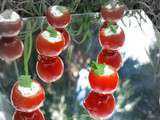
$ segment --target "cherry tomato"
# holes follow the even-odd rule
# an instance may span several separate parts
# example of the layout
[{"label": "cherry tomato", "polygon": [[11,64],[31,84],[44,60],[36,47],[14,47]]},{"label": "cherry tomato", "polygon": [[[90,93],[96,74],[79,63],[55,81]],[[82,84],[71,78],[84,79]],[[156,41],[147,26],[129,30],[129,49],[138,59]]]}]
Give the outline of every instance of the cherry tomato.
[{"label": "cherry tomato", "polygon": [[64,48],[65,42],[63,35],[59,32],[58,33],[58,37],[55,38],[47,35],[47,34],[51,34],[47,32],[49,31],[45,31],[41,33],[37,36],[36,43],[36,49],[38,53],[39,54],[45,56],[47,56],[52,57],[57,56],[61,53]]},{"label": "cherry tomato", "polygon": [[58,29],[57,27],[57,30],[63,34],[65,41],[65,43],[64,50],[68,48],[70,41],[70,36],[68,31],[62,28],[63,29]]},{"label": "cherry tomato", "polygon": [[7,61],[5,62],[10,62],[15,60],[21,57],[23,53],[24,47],[22,41],[18,38],[20,37],[5,38],[4,37],[0,39],[0,59]]},{"label": "cherry tomato", "polygon": [[65,28],[71,21],[71,15],[69,11],[66,7],[62,6],[54,5],[56,6],[53,6],[49,7],[46,13],[46,15],[48,23],[56,28]]},{"label": "cherry tomato", "polygon": [[32,87],[30,88],[28,88],[20,86],[19,81],[16,82],[13,87],[11,93],[11,102],[13,106],[14,106],[16,110],[24,112],[30,112],[34,111],[38,109],[42,106],[45,99],[45,92],[41,85],[38,82],[34,80],[32,83]]},{"label": "cherry tomato", "polygon": [[105,65],[104,72],[102,75],[97,75],[92,68],[89,74],[89,82],[91,86],[91,88],[95,91],[99,93],[111,93],[115,92],[118,86],[119,78],[118,74],[115,68],[112,67],[108,65]]},{"label": "cherry tomato", "polygon": [[64,70],[64,66],[63,62],[60,57],[54,57],[54,58],[42,56],[39,59],[39,60],[36,65],[36,70],[38,75],[40,79],[47,83],[50,83],[56,81],[56,80],[60,79],[63,74]]},{"label": "cherry tomato", "polygon": [[100,45],[101,45],[103,49],[114,50],[116,50],[123,46],[125,40],[125,36],[124,32],[122,28],[115,24],[118,28],[116,32],[117,33],[112,33],[112,32],[110,33],[108,32],[110,28],[109,29],[109,25],[106,25],[106,24],[102,26],[99,31],[99,39]]},{"label": "cherry tomato", "polygon": [[97,60],[99,64],[105,64],[109,65],[113,67],[117,70],[119,70],[120,66],[121,68],[122,59],[120,53],[116,50],[112,51],[114,50],[109,50],[105,49],[101,51],[98,55]]},{"label": "cherry tomato", "polygon": [[21,29],[23,24],[22,20],[19,15],[15,12],[11,10],[8,10],[4,11],[4,12],[0,14],[0,29],[1,27],[0,31],[0,35],[3,37],[13,37],[18,35]]},{"label": "cherry tomato", "polygon": [[104,5],[101,7],[101,14],[102,18],[106,21],[106,20],[109,21],[117,22],[119,20],[123,17],[124,11],[125,8],[123,4],[115,3],[113,4],[115,5],[110,4]]},{"label": "cherry tomato", "polygon": [[39,110],[35,110],[37,111],[29,112],[24,112],[16,111],[13,116],[12,120],[45,120],[43,113]]},{"label": "cherry tomato", "polygon": [[85,108],[92,117],[104,119],[109,119],[107,118],[111,117],[112,113],[114,112],[115,106],[115,100],[113,95],[111,94],[100,94],[93,91],[92,90],[84,101],[84,103],[83,103]]}]

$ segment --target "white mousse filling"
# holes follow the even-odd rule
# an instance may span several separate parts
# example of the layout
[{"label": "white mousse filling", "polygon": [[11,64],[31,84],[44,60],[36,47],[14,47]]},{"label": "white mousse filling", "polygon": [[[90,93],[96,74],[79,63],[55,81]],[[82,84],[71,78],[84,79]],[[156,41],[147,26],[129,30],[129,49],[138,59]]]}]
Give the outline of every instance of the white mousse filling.
[{"label": "white mousse filling", "polygon": [[[110,4],[109,4],[105,6],[105,8],[110,9],[112,9],[114,7]],[[119,8],[120,6],[118,3],[115,7],[115,8]]]},{"label": "white mousse filling", "polygon": [[40,88],[39,84],[38,84],[34,82],[32,82],[32,84],[30,88],[26,87],[23,87],[19,85],[18,88],[18,89],[21,93],[23,96],[28,97],[36,95],[40,90]]},{"label": "white mousse filling", "polygon": [[51,37],[50,33],[48,31],[44,31],[42,34],[43,37],[50,42],[53,43],[57,42],[62,41],[62,37],[61,33],[57,31],[57,36],[55,37]]},{"label": "white mousse filling", "polygon": [[104,34],[106,35],[104,36],[109,36],[113,35],[120,34],[121,30],[122,29],[118,26],[117,30],[116,28],[116,33],[113,32],[110,27],[105,28]]},{"label": "white mousse filling", "polygon": [[105,6],[105,8],[110,9],[112,9],[112,5],[110,4],[109,4]]},{"label": "white mousse filling", "polygon": [[63,15],[63,12],[58,9],[59,6],[56,5],[51,8],[51,12],[54,16],[59,17]]},{"label": "white mousse filling", "polygon": [[20,20],[20,16],[15,12],[11,10],[7,10],[5,11],[1,14],[0,15],[0,22],[13,22],[18,20],[19,18]]},{"label": "white mousse filling", "polygon": [[104,70],[104,74],[102,75],[108,75],[108,76],[113,74],[114,72],[109,66],[105,66]]}]

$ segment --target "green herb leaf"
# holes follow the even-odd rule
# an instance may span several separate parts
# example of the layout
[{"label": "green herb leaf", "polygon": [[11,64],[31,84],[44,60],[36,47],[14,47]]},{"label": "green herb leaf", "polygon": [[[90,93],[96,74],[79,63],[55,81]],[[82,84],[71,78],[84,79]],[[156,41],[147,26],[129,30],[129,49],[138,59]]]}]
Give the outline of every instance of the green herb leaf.
[{"label": "green herb leaf", "polygon": [[66,7],[62,6],[56,6],[56,10],[57,8],[61,13],[65,13],[64,12],[66,9]]},{"label": "green herb leaf", "polygon": [[104,74],[104,70],[105,66],[104,64],[99,64],[94,61],[93,60],[90,64],[91,67],[96,75],[103,75]]},{"label": "green herb leaf", "polygon": [[19,80],[20,86],[25,87],[26,87],[30,88],[32,84],[31,76],[29,75],[21,75],[19,78]]},{"label": "green herb leaf", "polygon": [[116,33],[118,28],[118,25],[113,25],[113,23],[111,22],[109,22],[109,26],[110,30],[114,33]]},{"label": "green herb leaf", "polygon": [[48,25],[47,30],[50,34],[51,37],[57,37],[58,33],[57,35],[57,32],[54,27],[50,26],[49,27]]}]

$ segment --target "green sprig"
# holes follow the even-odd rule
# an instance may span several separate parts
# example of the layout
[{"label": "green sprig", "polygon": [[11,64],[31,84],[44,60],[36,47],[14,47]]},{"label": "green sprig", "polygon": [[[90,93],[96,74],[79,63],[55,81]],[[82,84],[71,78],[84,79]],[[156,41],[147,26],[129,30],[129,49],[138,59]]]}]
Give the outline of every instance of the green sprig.
[{"label": "green sprig", "polygon": [[25,87],[26,87],[30,88],[32,84],[32,80],[30,75],[21,75],[19,78],[19,82],[20,86]]},{"label": "green sprig", "polygon": [[65,13],[63,12],[67,9],[63,6],[57,6],[56,9],[58,9],[61,13]]},{"label": "green sprig", "polygon": [[113,24],[112,22],[109,22],[109,27],[112,32],[115,33],[117,32],[118,26]]},{"label": "green sprig", "polygon": [[94,61],[93,60],[90,64],[90,65],[92,69],[96,75],[103,75],[104,74],[104,70],[105,66],[104,64],[99,64]]},{"label": "green sprig", "polygon": [[58,33],[57,35],[57,32],[54,27],[50,26],[49,27],[48,25],[47,30],[50,34],[51,37],[57,37]]},{"label": "green sprig", "polygon": [[[24,40],[25,38],[24,45],[24,58],[23,56],[24,62],[24,69],[25,75],[21,75],[19,78],[19,80],[20,86],[25,87],[31,87],[32,81],[31,76],[29,74],[28,65],[30,57],[31,56],[33,43],[32,38],[32,31],[30,31],[30,33],[29,31],[27,35],[26,33]],[[31,29],[32,27],[32,26],[30,21],[27,25],[27,29]]]}]

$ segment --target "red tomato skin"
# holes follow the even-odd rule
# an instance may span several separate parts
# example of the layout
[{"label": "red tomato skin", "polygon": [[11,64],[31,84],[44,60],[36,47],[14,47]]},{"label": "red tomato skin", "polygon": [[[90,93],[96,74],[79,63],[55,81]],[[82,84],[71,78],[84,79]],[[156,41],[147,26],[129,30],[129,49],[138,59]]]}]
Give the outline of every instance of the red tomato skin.
[{"label": "red tomato skin", "polygon": [[52,43],[47,40],[43,37],[42,33],[41,33],[37,36],[36,43],[36,49],[39,55],[47,56],[52,57],[58,56],[62,51],[64,49],[65,41],[63,36],[62,39],[63,40],[56,42]]},{"label": "red tomato skin", "polygon": [[58,17],[53,15],[53,13],[51,13],[51,7],[53,6],[49,7],[46,13],[46,17],[49,24],[56,28],[65,28],[71,21],[71,15],[68,9],[65,10],[62,16],[58,16]]},{"label": "red tomato skin", "polygon": [[105,29],[107,25],[105,25],[101,27],[99,31],[99,42],[103,49],[113,50],[117,50],[123,46],[124,44],[125,39],[125,35],[123,30],[121,27],[121,32],[118,34],[106,36],[105,33]]},{"label": "red tomato skin", "polygon": [[0,22],[0,29],[1,27],[0,31],[0,35],[3,37],[14,37],[18,35],[23,25],[23,23],[22,19],[19,19],[19,20],[12,22],[7,22],[3,21],[5,22]]},{"label": "red tomato skin", "polygon": [[37,73],[40,79],[46,83],[49,83],[54,82],[61,78],[64,72],[64,64],[61,58],[59,57],[52,58],[46,57],[41,57],[39,61],[37,61],[36,68]]},{"label": "red tomato skin", "polygon": [[16,110],[23,112],[30,112],[34,111],[38,109],[42,106],[45,99],[45,92],[44,90],[38,82],[34,80],[33,82],[37,83],[39,85],[40,89],[40,90],[36,95],[27,97],[22,95],[21,93],[22,92],[18,90],[19,82],[17,81],[14,85],[11,92],[11,102],[13,106],[14,106]]},{"label": "red tomato skin", "polygon": [[117,8],[109,8],[111,9],[104,7],[106,6],[102,6],[101,9],[101,15],[104,20],[107,21],[117,22],[119,20],[123,17],[125,7],[123,6],[125,5],[121,5]]},{"label": "red tomato skin", "polygon": [[109,65],[113,67],[118,71],[120,69],[122,62],[122,58],[120,53],[116,50],[112,51],[114,50],[109,50],[105,49],[101,51],[98,55],[97,60],[99,64],[104,64]]},{"label": "red tomato skin", "polygon": [[110,75],[96,75],[92,69],[91,70],[89,74],[89,82],[93,91],[100,93],[106,94],[107,93],[111,94],[111,93],[115,92],[118,86],[119,82],[119,77],[117,72],[116,69],[112,68],[114,67],[109,66],[113,71],[114,69],[114,73]]},{"label": "red tomato skin", "polygon": [[19,37],[5,38],[4,37],[0,39],[0,59],[1,59],[7,62],[11,62],[21,57],[23,53],[24,49],[23,43],[20,39]]},{"label": "red tomato skin", "polygon": [[63,28],[59,29],[61,28],[57,29],[59,28],[56,29],[60,32],[61,32],[65,40],[65,43],[64,50],[68,48],[70,43],[70,35],[68,31]]},{"label": "red tomato skin", "polygon": [[93,91],[92,90],[84,101],[83,105],[84,105],[85,108],[91,116],[95,118],[108,119],[113,114],[115,107],[115,99],[113,95],[111,94],[100,94]]},{"label": "red tomato skin", "polygon": [[37,111],[30,112],[26,112],[16,111],[13,116],[12,120],[45,120],[43,113],[39,110],[35,110]]}]

